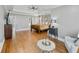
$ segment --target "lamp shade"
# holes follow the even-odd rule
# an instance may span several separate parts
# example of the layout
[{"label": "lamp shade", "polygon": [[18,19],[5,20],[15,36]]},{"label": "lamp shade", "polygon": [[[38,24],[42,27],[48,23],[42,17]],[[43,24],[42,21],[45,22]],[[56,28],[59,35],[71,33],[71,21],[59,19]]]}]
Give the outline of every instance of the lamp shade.
[{"label": "lamp shade", "polygon": [[56,28],[58,28],[58,24],[57,23],[53,23],[53,26]]},{"label": "lamp shade", "polygon": [[79,39],[79,32],[77,36]]}]

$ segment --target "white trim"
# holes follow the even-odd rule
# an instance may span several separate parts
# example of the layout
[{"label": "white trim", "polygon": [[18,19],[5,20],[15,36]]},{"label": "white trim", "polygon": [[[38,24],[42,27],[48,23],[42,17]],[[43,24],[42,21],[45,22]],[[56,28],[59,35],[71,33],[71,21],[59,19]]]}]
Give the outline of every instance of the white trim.
[{"label": "white trim", "polygon": [[14,26],[13,28],[12,35],[12,39],[15,39],[16,37],[16,31]]},{"label": "white trim", "polygon": [[3,45],[5,41],[5,39],[1,42],[0,43],[0,53],[2,51]]},{"label": "white trim", "polygon": [[30,28],[25,28],[21,29],[17,29],[16,31],[23,31],[30,30]]},{"label": "white trim", "polygon": [[49,30],[48,32],[48,36],[50,36],[52,38],[58,39],[59,40],[63,42],[64,42],[64,38],[59,37],[55,37],[54,35],[49,34]]},{"label": "white trim", "polygon": [[58,41],[59,40],[63,42],[64,42],[65,39],[60,37],[58,37]]}]

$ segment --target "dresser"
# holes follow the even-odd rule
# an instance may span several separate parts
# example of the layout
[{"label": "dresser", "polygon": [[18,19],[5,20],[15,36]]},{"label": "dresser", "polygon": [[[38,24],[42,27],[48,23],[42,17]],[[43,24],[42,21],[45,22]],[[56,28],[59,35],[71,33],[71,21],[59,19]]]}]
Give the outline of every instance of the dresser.
[{"label": "dresser", "polygon": [[12,39],[12,24],[5,24],[4,27],[4,35],[5,39]]}]

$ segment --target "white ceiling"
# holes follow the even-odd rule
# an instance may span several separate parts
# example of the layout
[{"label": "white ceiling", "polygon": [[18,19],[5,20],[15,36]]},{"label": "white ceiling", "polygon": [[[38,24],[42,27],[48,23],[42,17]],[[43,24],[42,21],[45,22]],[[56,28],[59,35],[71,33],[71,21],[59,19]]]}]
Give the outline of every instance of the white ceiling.
[{"label": "white ceiling", "polygon": [[7,13],[8,10],[13,10],[13,5],[4,5],[4,7]]},{"label": "white ceiling", "polygon": [[[32,5],[39,8],[37,9],[40,10],[50,10],[54,8],[61,6],[59,5]],[[13,9],[16,10],[27,10],[31,8],[33,6],[31,5],[16,5],[16,7],[15,5]]]},{"label": "white ceiling", "polygon": [[62,5],[34,5],[33,6],[38,7],[38,12],[37,10],[35,11],[29,8],[33,7],[32,6],[32,5],[6,5],[5,7],[6,11],[11,10],[14,12],[14,11],[16,12],[27,13],[31,13],[31,14],[35,13],[33,14],[38,13],[47,14],[51,13],[51,9],[52,11],[53,9],[61,6]]}]

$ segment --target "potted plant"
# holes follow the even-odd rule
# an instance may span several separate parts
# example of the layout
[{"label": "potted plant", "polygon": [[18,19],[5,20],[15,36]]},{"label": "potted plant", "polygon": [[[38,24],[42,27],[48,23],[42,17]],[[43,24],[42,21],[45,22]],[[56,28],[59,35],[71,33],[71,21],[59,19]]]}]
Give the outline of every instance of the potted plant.
[{"label": "potted plant", "polygon": [[9,24],[9,17],[10,13],[8,13],[5,18],[6,22],[6,24],[4,26],[4,31],[5,39],[12,39],[12,24]]},{"label": "potted plant", "polygon": [[8,13],[5,18],[6,19],[6,23],[8,26],[9,22],[9,13]]}]

